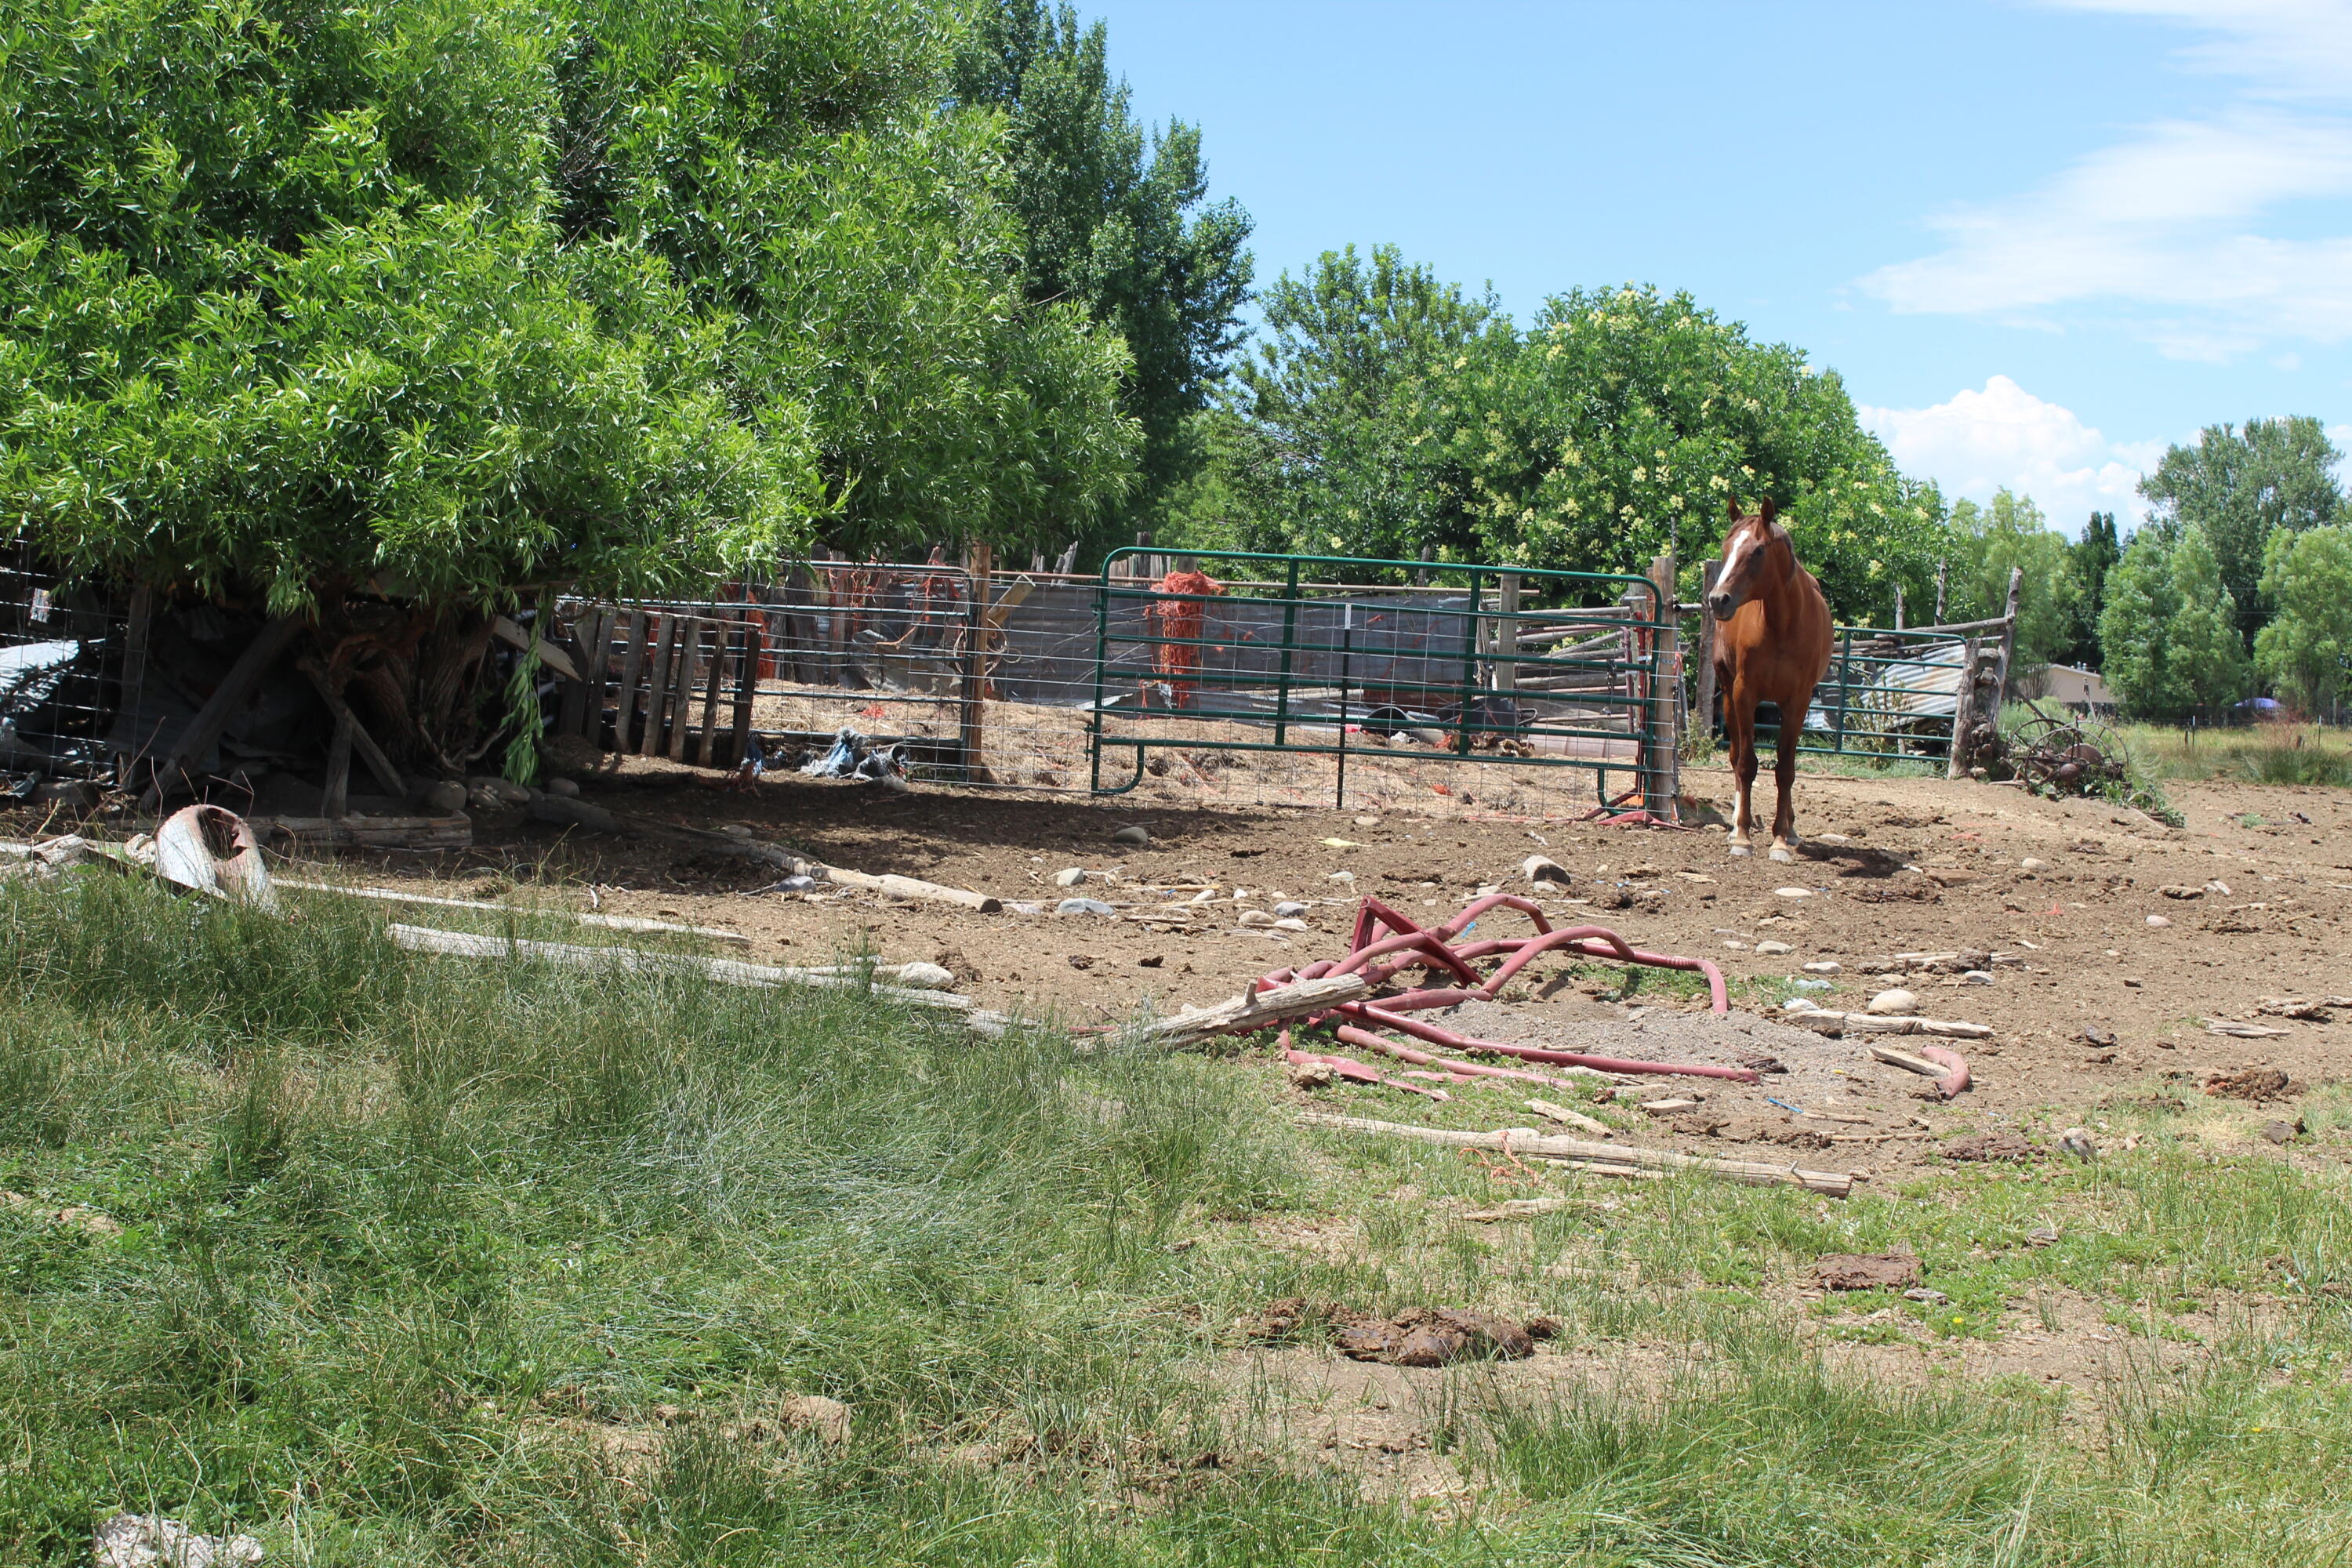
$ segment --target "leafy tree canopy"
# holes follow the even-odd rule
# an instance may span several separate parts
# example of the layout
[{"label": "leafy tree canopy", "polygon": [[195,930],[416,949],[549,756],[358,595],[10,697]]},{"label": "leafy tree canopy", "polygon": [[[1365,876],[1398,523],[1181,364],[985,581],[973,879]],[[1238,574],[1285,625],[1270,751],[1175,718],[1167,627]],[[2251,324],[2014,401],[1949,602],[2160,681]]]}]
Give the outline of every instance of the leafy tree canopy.
[{"label": "leafy tree canopy", "polygon": [[1150,137],[1130,112],[1129,90],[1109,74],[1105,25],[1081,26],[1074,10],[1038,0],[993,0],[983,6],[956,60],[952,80],[960,101],[1002,110],[1005,117],[1006,201],[1021,225],[1024,286],[1032,302],[1073,300],[1123,338],[1133,358],[1122,386],[1121,406],[1141,429],[1138,484],[1117,509],[1105,511],[1101,531],[1155,521],[1169,489],[1190,478],[1202,461],[1192,422],[1239,339],[1238,313],[1250,280],[1249,217],[1232,198],[1211,204],[1198,128],[1177,121]]},{"label": "leafy tree canopy", "polygon": [[2067,540],[2049,527],[2038,506],[2003,488],[1983,507],[1965,498],[1953,504],[1948,522],[1948,615],[1955,622],[1990,618],[2004,614],[2011,572],[2020,571],[2020,595],[2014,658],[2020,671],[2041,667],[2059,657],[2071,639],[2080,592]]},{"label": "leafy tree canopy", "polygon": [[2262,589],[2278,608],[2256,637],[2255,662],[2262,674],[2290,701],[2312,714],[2325,714],[2339,701],[2352,675],[2352,525],[2336,524],[2272,534],[2266,549]]},{"label": "leafy tree canopy", "polygon": [[2244,693],[2245,653],[2235,628],[2236,604],[2223,583],[2219,555],[2200,526],[2191,522],[2168,539],[2156,531],[2141,530],[2106,577],[2106,597],[2099,629],[2105,654],[2104,672],[2127,714],[2161,722],[2181,722],[2196,713],[2216,714]]},{"label": "leafy tree canopy", "polygon": [[1695,590],[1701,563],[1719,543],[1727,500],[1775,500],[1842,616],[1887,615],[1896,581],[1921,587],[1931,574],[1939,505],[1933,492],[1905,482],[1878,442],[1861,428],[1841,383],[1785,345],[1759,345],[1684,295],[1631,287],[1558,296],[1523,334],[1485,298],[1467,295],[1382,247],[1367,260],[1351,249],[1326,255],[1305,279],[1282,278],[1266,295],[1267,342],[1244,368],[1214,432],[1213,483],[1192,496],[1197,543],[1223,536],[1260,548],[1412,558],[1426,545],[1444,560],[1481,559],[1568,570],[1641,571],[1657,552],[1675,547]]},{"label": "leafy tree canopy", "polygon": [[959,22],[947,11],[877,0],[709,0],[688,8],[593,0],[402,0],[343,8],[289,0],[0,0],[0,515],[73,565],[219,585],[258,584],[281,608],[371,580],[428,597],[491,595],[555,575],[600,588],[649,588],[795,544],[814,527],[876,547],[961,534],[1042,540],[1113,500],[1131,482],[1136,428],[1115,406],[1126,351],[1079,307],[1024,298],[1020,226],[998,197],[1001,126],[985,112],[942,110]]},{"label": "leafy tree canopy", "polygon": [[2262,584],[2268,540],[2277,531],[2294,531],[2336,521],[2345,502],[2334,469],[2340,458],[2317,417],[2250,419],[2242,430],[2226,424],[2206,427],[2194,447],[2172,446],[2139,486],[2153,508],[2149,527],[2168,539],[2193,523],[2203,530],[2219,562],[2222,578],[2238,608],[2241,631],[2250,634],[2266,614]]}]

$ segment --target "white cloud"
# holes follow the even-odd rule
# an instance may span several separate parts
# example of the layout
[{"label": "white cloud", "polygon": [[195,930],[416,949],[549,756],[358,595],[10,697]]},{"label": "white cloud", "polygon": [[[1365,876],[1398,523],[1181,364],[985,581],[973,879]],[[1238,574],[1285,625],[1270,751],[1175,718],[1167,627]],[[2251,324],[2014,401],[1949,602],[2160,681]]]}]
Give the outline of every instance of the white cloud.
[{"label": "white cloud", "polygon": [[2164,442],[2114,444],[2064,406],[2034,396],[2007,376],[1994,375],[1981,391],[1964,389],[1946,402],[1917,410],[1859,406],[1861,421],[1885,442],[1904,472],[1937,480],[1948,499],[1965,496],[1986,501],[1998,488],[2030,496],[2060,530],[2076,536],[2091,510],[2114,511],[2127,529],[2144,511],[2136,489],[2142,473],[2163,453]]},{"label": "white cloud", "polygon": [[1946,242],[1940,251],[1871,272],[1862,285],[1897,310],[2042,320],[2062,307],[2108,314],[2174,358],[2222,360],[2282,338],[2332,343],[2352,338],[2352,214],[2341,214],[2344,233],[2288,239],[2262,232],[2265,220],[2284,206],[2352,199],[2352,5],[2339,0],[2054,0],[2075,7],[2158,17],[2221,36],[2182,53],[2192,67],[2240,79],[2239,102],[2210,117],[2151,123],[2125,142],[2088,154],[2037,189],[2009,200],[1948,210],[1928,219]]}]

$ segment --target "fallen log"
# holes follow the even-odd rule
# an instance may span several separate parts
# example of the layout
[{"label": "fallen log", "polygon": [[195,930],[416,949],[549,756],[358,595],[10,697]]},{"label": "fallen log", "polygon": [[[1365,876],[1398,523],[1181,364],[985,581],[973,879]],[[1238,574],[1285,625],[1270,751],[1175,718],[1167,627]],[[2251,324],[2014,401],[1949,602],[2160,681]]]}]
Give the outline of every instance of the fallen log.
[{"label": "fallen log", "polygon": [[1550,1119],[1579,1129],[1601,1138],[1613,1137],[1614,1129],[1604,1121],[1543,1099],[1530,1099],[1523,1102],[1527,1108]]},{"label": "fallen log", "polygon": [[946,902],[982,913],[1000,912],[1003,903],[997,897],[894,874],[874,875],[812,861],[795,860],[793,865],[793,873],[836,885],[861,889],[908,899]]},{"label": "fallen log", "polygon": [[257,835],[275,828],[302,839],[320,840],[334,845],[389,848],[426,849],[471,847],[473,841],[472,820],[462,813],[446,816],[392,817],[349,816],[341,817],[257,816],[247,820]]},{"label": "fallen log", "polygon": [[748,943],[751,939],[741,932],[723,929],[663,921],[651,919],[554,910],[528,910],[487,901],[455,899],[383,889],[345,887],[325,882],[277,879],[277,887],[381,901],[467,910],[509,915],[530,915],[566,920],[583,925],[639,932],[687,934],[730,942]]},{"label": "fallen log", "polygon": [[1796,1166],[1690,1156],[1670,1152],[1600,1143],[1541,1133],[1530,1129],[1507,1129],[1490,1132],[1459,1131],[1309,1111],[1298,1114],[1300,1124],[1362,1133],[1400,1137],[1452,1147],[1491,1149],[1514,1154],[1587,1162],[1596,1166],[1631,1166],[1647,1170],[1690,1170],[1750,1184],[1787,1184],[1841,1198],[1850,1195],[1853,1179],[1847,1173],[1810,1171]]},{"label": "fallen log", "polygon": [[598,948],[393,924],[385,929],[392,942],[407,950],[450,956],[541,961],[565,967],[700,976],[722,984],[769,989],[794,986],[859,990],[895,1003],[961,1013],[982,1032],[1000,1032],[1009,1020],[976,1007],[971,998],[958,994],[865,983],[861,975],[789,969],[695,955],[663,953],[631,948]]},{"label": "fallen log", "polygon": [[1215,1005],[1144,1024],[1126,1036],[1128,1045],[1173,1050],[1193,1047],[1221,1034],[1251,1032],[1363,997],[1372,987],[1360,973],[1299,981],[1238,996]]}]

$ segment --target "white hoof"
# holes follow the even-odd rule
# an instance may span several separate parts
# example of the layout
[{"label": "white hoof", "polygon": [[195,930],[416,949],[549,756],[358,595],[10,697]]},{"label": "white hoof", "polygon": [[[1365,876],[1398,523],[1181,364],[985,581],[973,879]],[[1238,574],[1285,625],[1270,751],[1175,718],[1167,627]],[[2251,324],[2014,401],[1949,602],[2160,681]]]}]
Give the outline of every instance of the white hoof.
[{"label": "white hoof", "polygon": [[1780,863],[1793,863],[1797,858],[1787,847],[1776,845],[1769,850],[1769,858],[1772,861]]},{"label": "white hoof", "polygon": [[1752,852],[1748,846],[1742,844],[1730,844],[1727,848],[1728,855],[1733,858],[1748,858]]}]

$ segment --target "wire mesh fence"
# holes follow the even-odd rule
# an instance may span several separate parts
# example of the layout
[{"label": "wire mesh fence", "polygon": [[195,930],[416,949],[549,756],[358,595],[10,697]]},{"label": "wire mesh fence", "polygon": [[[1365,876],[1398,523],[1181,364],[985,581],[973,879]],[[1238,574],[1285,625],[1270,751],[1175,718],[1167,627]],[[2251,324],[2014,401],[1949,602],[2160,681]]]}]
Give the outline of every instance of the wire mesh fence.
[{"label": "wire mesh fence", "polygon": [[[756,743],[762,766],[793,766],[826,753],[847,730],[861,747],[897,749],[911,777],[968,785],[1273,804],[1382,805],[1418,798],[1537,816],[1609,805],[1671,812],[1680,655],[1649,578],[1457,567],[1412,584],[1417,564],[1214,552],[1176,559],[1122,550],[1095,577],[1041,572],[996,574],[943,563],[799,562],[723,599],[564,604],[559,618],[585,670],[559,700],[555,727],[610,750],[734,767]],[[1516,764],[1507,782],[1466,783],[1464,763]]]}]

